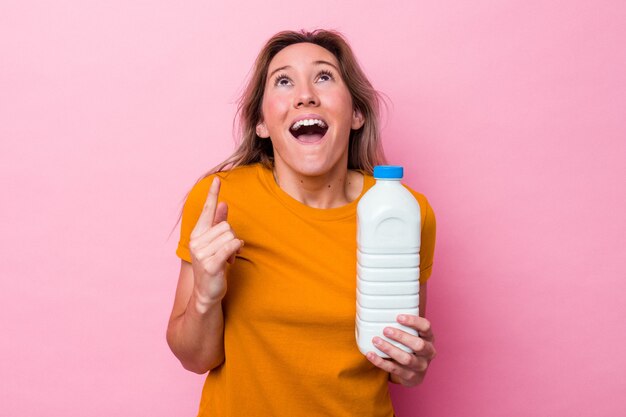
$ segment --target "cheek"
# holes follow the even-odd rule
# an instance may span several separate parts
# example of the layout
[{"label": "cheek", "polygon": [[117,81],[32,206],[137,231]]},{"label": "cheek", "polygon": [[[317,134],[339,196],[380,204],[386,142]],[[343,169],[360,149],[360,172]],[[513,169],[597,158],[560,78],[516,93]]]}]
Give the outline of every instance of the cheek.
[{"label": "cheek", "polygon": [[352,98],[348,91],[342,91],[342,93],[338,94],[329,95],[326,99],[328,104],[334,109],[338,115],[341,115],[341,118],[345,120],[351,119],[353,110]]},{"label": "cheek", "polygon": [[266,119],[275,119],[280,118],[281,114],[283,114],[287,108],[288,104],[284,98],[279,97],[270,95],[271,96],[267,96],[263,99],[262,110],[264,115]]},{"label": "cheek", "polygon": [[352,127],[353,117],[354,110],[353,110],[351,97],[347,97],[342,100],[338,103],[338,107],[340,107],[341,111],[341,117],[345,130],[350,131]]}]

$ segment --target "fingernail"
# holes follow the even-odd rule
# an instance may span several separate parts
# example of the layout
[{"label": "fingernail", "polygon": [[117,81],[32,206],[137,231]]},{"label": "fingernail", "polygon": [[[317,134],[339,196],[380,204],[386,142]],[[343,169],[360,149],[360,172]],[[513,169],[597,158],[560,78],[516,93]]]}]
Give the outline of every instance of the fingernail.
[{"label": "fingernail", "polygon": [[373,344],[377,346],[379,346],[381,344],[382,340],[380,338],[376,337],[374,338],[373,339]]},{"label": "fingernail", "polygon": [[408,318],[404,315],[399,315],[397,318],[398,322],[405,322],[407,319]]},{"label": "fingernail", "polygon": [[383,332],[384,334],[384,335],[388,336],[392,336],[394,333],[394,331],[390,328],[384,328]]}]

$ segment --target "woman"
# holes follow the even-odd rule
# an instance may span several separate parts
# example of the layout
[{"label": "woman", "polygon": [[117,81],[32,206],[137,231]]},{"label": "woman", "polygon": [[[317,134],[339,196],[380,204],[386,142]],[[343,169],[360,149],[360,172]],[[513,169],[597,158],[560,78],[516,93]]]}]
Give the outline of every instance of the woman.
[{"label": "woman", "polygon": [[[384,335],[409,347],[415,354],[409,354],[379,338],[373,339],[377,348],[391,356],[387,361],[371,351],[365,357],[357,350],[354,334],[355,304],[356,205],[360,196],[373,185],[372,167],[384,161],[378,139],[378,102],[376,93],[358,65],[347,43],[335,31],[281,32],[268,41],[257,59],[254,71],[239,108],[244,139],[236,152],[213,173],[200,180],[193,188],[184,207],[178,255],[182,259],[179,280],[167,334],[168,344],[186,369],[199,373],[209,372],[203,391],[199,415],[232,416],[389,416],[393,414],[386,381],[411,386],[420,383],[435,352],[429,321],[417,316],[400,316],[397,321],[418,331],[421,338],[389,327]],[[414,192],[422,211],[421,285],[420,316],[425,315],[426,283],[431,271],[435,232],[434,215],[425,197]]]}]

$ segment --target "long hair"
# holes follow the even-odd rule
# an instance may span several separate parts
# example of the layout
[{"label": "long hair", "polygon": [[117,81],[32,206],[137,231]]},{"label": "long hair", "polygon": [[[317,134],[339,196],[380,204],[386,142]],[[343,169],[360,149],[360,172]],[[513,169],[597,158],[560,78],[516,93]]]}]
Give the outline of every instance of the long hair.
[{"label": "long hair", "polygon": [[348,169],[360,170],[371,175],[375,165],[384,164],[386,161],[380,139],[379,123],[381,99],[380,95],[373,87],[359,65],[351,48],[343,36],[337,31],[319,29],[312,31],[282,31],[270,38],[257,56],[251,75],[240,98],[234,123],[238,128],[239,145],[232,155],[199,178],[196,183],[216,172],[227,171],[236,167],[260,163],[269,168],[273,168],[274,158],[273,148],[270,140],[260,138],[256,133],[256,126],[262,119],[262,103],[269,66],[275,55],[288,46],[299,43],[312,43],[324,48],[333,54],[337,59],[341,76],[351,95],[354,109],[360,111],[364,118],[363,127],[350,132],[348,155]]},{"label": "long hair", "polygon": [[271,141],[260,138],[256,133],[256,126],[262,119],[262,104],[269,64],[276,54],[288,46],[299,43],[311,43],[325,48],[336,57],[341,75],[351,95],[354,109],[360,111],[364,117],[364,124],[360,129],[351,131],[350,135],[348,155],[348,169],[356,169],[372,174],[374,165],[385,163],[384,153],[380,142],[379,117],[381,100],[379,94],[373,87],[360,67],[350,46],[339,32],[326,30],[317,30],[309,32],[303,31],[284,31],[278,33],[268,40],[256,59],[251,76],[240,98],[235,120],[239,126],[240,144],[233,154],[220,164],[203,175],[200,180],[213,173],[231,169],[240,166],[260,163],[269,168],[273,167],[274,156]]}]

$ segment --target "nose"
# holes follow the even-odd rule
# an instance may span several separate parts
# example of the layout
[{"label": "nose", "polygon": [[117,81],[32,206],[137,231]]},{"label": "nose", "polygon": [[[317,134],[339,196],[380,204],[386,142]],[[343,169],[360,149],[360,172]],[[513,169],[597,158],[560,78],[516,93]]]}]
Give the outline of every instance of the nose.
[{"label": "nose", "polygon": [[319,105],[319,99],[314,90],[309,84],[301,85],[295,96],[294,106],[297,108],[313,106]]}]

